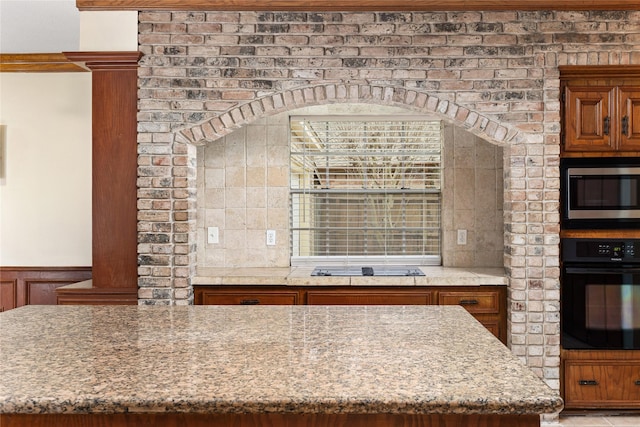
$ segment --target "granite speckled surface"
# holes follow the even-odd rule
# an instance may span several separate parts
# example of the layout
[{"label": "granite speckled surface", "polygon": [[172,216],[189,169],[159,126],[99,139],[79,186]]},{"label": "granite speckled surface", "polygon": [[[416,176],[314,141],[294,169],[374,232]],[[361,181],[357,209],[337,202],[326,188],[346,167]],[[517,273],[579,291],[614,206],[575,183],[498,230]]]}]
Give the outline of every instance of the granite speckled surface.
[{"label": "granite speckled surface", "polygon": [[314,267],[266,268],[199,268],[197,276],[191,281],[195,285],[277,285],[300,286],[467,286],[490,285],[507,285],[508,281],[503,268],[453,268],[437,266],[419,266],[425,276],[403,276],[391,277],[371,276],[367,277],[359,276],[329,276],[319,277],[310,275]]},{"label": "granite speckled surface", "polygon": [[239,413],[475,413],[520,414],[557,412],[563,401],[462,308],[457,306],[130,306],[27,306],[0,314],[0,413],[73,413],[166,412]]}]

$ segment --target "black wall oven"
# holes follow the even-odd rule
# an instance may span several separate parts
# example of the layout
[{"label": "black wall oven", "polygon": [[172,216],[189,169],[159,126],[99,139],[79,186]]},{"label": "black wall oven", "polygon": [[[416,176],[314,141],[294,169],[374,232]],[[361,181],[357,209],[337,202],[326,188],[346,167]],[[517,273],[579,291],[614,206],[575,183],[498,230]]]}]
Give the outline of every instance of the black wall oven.
[{"label": "black wall oven", "polygon": [[561,163],[561,180],[562,224],[565,229],[598,229],[631,228],[640,226],[640,158],[562,158]]},{"label": "black wall oven", "polygon": [[561,295],[561,341],[564,349],[640,349],[640,239],[567,239],[562,240],[563,261]]}]

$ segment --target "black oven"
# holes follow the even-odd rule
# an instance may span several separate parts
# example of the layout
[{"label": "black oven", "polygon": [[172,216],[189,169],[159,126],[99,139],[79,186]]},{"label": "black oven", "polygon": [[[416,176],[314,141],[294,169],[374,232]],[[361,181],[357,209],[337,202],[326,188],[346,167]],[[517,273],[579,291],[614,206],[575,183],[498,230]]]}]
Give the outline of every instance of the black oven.
[{"label": "black oven", "polygon": [[640,158],[562,158],[560,165],[561,178],[562,222],[563,228],[570,229],[594,229],[632,228],[640,225]]},{"label": "black oven", "polygon": [[640,239],[562,239],[563,262],[561,282],[561,341],[564,349],[640,349]]}]

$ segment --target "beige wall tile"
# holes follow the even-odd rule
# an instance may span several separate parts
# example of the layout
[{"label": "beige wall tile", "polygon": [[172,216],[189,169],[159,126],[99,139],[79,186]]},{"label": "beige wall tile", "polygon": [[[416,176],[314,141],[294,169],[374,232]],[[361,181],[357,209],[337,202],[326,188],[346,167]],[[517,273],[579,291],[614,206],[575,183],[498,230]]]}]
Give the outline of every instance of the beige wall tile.
[{"label": "beige wall tile", "polygon": [[[199,243],[205,240],[205,226],[220,226],[221,243],[215,246],[204,243],[204,248],[198,248],[198,258],[203,267],[216,267],[247,266],[289,266],[289,167],[288,112],[263,119],[224,137],[199,150],[198,177],[204,175],[204,183],[198,186],[198,203],[205,208],[199,215]],[[459,128],[446,124],[443,129],[442,249],[443,266],[503,266],[502,171],[502,150]],[[314,108],[324,114],[335,111],[347,114],[352,111],[374,114],[377,108],[388,113],[383,107],[369,106],[363,109],[358,106],[339,105]],[[265,241],[266,229],[274,229],[277,233],[277,245],[267,247]],[[457,229],[467,229],[467,245],[457,245]],[[314,107],[308,107],[304,112],[313,113]],[[406,115],[405,110],[391,109]]]},{"label": "beige wall tile", "polygon": [[247,167],[246,174],[246,181],[247,187],[265,187],[267,184],[266,178],[267,172],[267,168],[263,166],[253,166]]},{"label": "beige wall tile", "polygon": [[225,188],[233,187],[237,188],[246,186],[246,167],[242,166],[232,166],[228,165],[225,169]]}]

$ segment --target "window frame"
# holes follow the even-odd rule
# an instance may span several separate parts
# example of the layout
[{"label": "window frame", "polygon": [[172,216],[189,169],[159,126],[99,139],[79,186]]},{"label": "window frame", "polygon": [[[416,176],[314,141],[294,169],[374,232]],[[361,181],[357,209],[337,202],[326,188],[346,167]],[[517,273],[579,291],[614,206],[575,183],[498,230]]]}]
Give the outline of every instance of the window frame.
[{"label": "window frame", "polygon": [[[443,151],[443,121],[412,115],[384,116],[360,115],[291,115],[289,119],[290,175],[289,195],[290,199],[289,215],[290,234],[291,266],[359,264],[364,263],[372,264],[411,265],[442,265],[442,241],[443,179],[442,161]],[[303,120],[318,122],[390,122],[425,122],[438,125],[438,151],[423,150],[419,152],[420,156],[437,158],[437,176],[434,180],[437,184],[437,188],[421,188],[417,189],[405,188],[346,189],[321,189],[297,187],[296,176],[294,169],[294,160],[305,153],[296,150],[293,122]],[[297,195],[326,194],[360,194],[364,195],[369,192],[378,195],[401,194],[413,196],[421,194],[437,194],[437,202],[424,203],[422,209],[426,206],[437,206],[437,227],[424,228],[424,224],[426,215],[421,213],[422,227],[398,227],[402,231],[414,231],[419,230],[423,233],[430,229],[437,234],[437,252],[433,254],[400,254],[366,255],[362,254],[326,255],[299,255],[299,250],[295,236],[300,227],[294,227],[295,205],[294,200]],[[312,233],[313,227],[302,227]],[[305,174],[297,174],[298,178]],[[428,181],[424,178],[423,185]],[[386,155],[392,153],[384,151]]]}]

